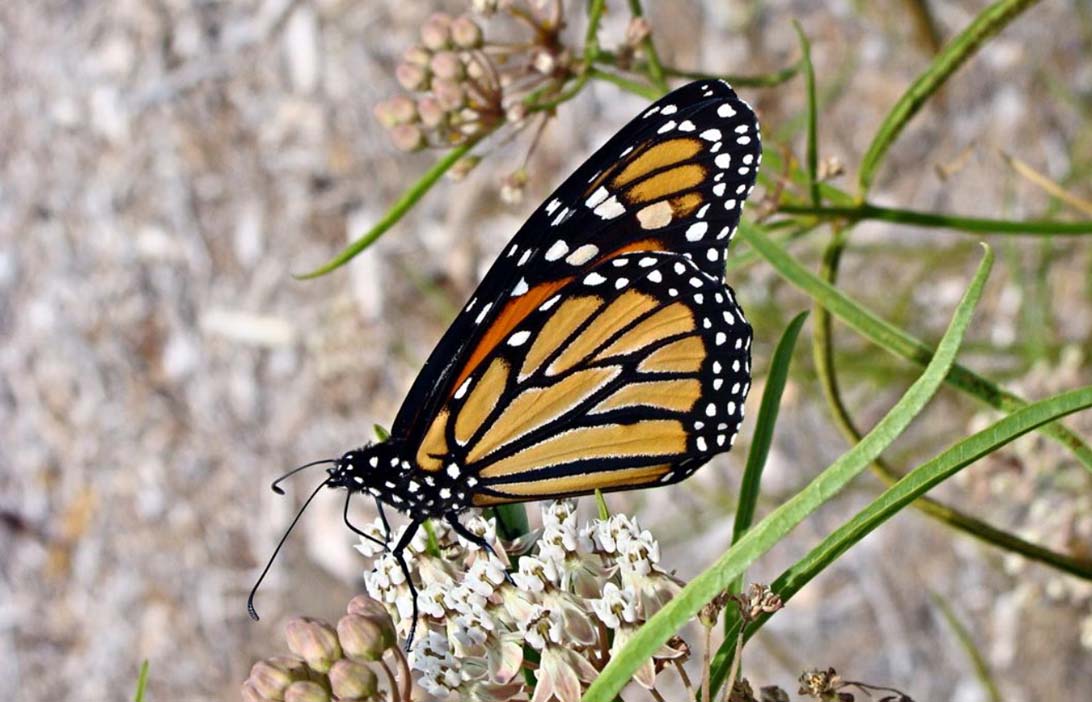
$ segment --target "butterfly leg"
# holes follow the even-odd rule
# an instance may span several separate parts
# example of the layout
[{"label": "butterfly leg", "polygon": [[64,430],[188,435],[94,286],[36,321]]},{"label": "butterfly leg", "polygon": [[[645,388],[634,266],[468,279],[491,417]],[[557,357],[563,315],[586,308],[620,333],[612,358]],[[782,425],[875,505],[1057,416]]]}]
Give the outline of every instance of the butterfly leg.
[{"label": "butterfly leg", "polygon": [[[463,525],[458,519],[457,514],[451,513],[446,516],[446,519],[454,531],[460,536],[483,549],[502,562],[506,561],[499,556],[493,546],[482,537],[472,532]],[[505,579],[511,584],[515,584],[510,574],[505,568],[504,575]]]},{"label": "butterfly leg", "polygon": [[411,541],[420,525],[419,521],[413,521],[408,526],[393,550],[392,554],[399,564],[404,575],[412,598],[412,619],[410,631],[404,649],[407,653],[411,649],[418,621],[418,593],[412,578],[410,570],[404,556],[404,552]]},{"label": "butterfly leg", "polygon": [[385,530],[387,542],[389,543],[391,539],[391,528],[387,519],[382,501],[377,497],[375,500],[377,511]]},{"label": "butterfly leg", "polygon": [[343,513],[343,518],[344,522],[348,528],[359,536],[382,546],[386,551],[389,547],[390,532],[388,527],[387,534],[387,542],[382,541],[364,532],[351,523],[348,512],[351,497],[353,493],[349,492],[346,497]]}]

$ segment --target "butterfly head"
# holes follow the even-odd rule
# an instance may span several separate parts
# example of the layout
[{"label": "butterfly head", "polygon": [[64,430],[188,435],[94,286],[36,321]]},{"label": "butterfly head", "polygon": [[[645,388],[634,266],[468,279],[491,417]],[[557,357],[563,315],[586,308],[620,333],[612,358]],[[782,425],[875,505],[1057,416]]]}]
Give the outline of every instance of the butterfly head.
[{"label": "butterfly head", "polygon": [[401,463],[396,452],[387,441],[375,444],[369,444],[357,449],[350,450],[334,461],[332,466],[327,469],[328,477],[327,484],[330,488],[344,487],[352,491],[377,492],[390,478],[391,474],[401,471]]}]

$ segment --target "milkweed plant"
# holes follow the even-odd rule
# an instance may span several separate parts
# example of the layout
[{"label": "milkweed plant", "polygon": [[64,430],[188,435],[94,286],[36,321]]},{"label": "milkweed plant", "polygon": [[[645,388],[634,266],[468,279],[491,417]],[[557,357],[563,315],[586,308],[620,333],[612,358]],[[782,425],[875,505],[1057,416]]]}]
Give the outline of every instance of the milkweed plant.
[{"label": "milkweed plant", "polygon": [[[612,12],[630,12],[625,32],[608,51],[599,40],[605,1],[581,4],[550,0],[474,0],[465,16],[432,15],[394,71],[405,92],[376,105],[375,115],[398,149],[445,152],[375,226],[326,264],[301,277],[321,276],[345,264],[389,230],[447,174],[458,179],[476,166],[496,147],[529,132],[527,158],[556,111],[595,81],[652,100],[666,93],[670,79],[723,78],[737,88],[772,89],[798,78],[807,99],[802,156],[795,157],[789,139],[768,148],[760,182],[766,190],[753,218],[740,224],[743,249],[728,266],[737,271],[763,264],[811,299],[812,360],[832,417],[851,447],[795,495],[756,521],[761,478],[805,312],[791,319],[765,366],[766,379],[737,504],[732,545],[686,583],[661,566],[660,544],[635,518],[619,513],[580,523],[572,501],[543,505],[541,528],[500,539],[495,517],[482,513],[466,524],[494,548],[489,552],[436,524],[413,541],[407,555],[419,593],[420,623],[410,651],[403,651],[413,608],[407,581],[396,560],[373,542],[362,540],[357,549],[372,561],[364,577],[365,588],[335,625],[297,616],[284,627],[289,654],[256,663],[241,692],[247,702],[447,699],[611,702],[629,684],[661,702],[666,687],[699,701],[791,700],[782,686],[754,686],[743,674],[741,653],[747,641],[804,586],[870,532],[907,506],[1001,552],[1013,571],[1035,562],[1055,574],[1048,589],[1082,603],[1092,598],[1092,501],[1088,500],[1092,447],[1057,419],[1092,407],[1092,387],[1047,387],[1052,394],[1033,403],[955,361],[994,261],[991,248],[983,246],[979,264],[938,343],[930,345],[880,317],[836,284],[839,261],[858,223],[871,220],[974,235],[1069,236],[1092,234],[1092,221],[987,219],[875,205],[868,195],[890,147],[910,121],[969,59],[1034,2],[1001,0],[988,6],[945,45],[898,99],[876,130],[858,167],[855,192],[834,185],[845,168],[820,154],[816,81],[808,40],[798,25],[800,60],[769,75],[725,76],[682,71],[662,63],[639,0],[611,4]],[[1042,461],[1043,446],[1069,486],[1036,512],[1067,538],[1053,538],[1031,525],[1007,532],[926,496],[927,491],[954,476],[975,481],[959,471],[984,457]],[[860,431],[838,389],[831,322],[836,319],[913,370],[916,380],[871,431]],[[768,585],[743,587],[746,569],[850,481],[869,468],[887,483],[887,488]],[[981,404],[966,436],[912,468],[894,466],[881,455],[943,386]],[[884,685],[853,681],[828,666],[802,672],[793,692],[799,698],[909,700],[909,695]],[[785,248],[788,241],[828,233],[817,273]],[[527,182],[526,164],[502,177],[499,194],[508,202],[519,202]],[[520,37],[492,39],[491,22],[501,16]],[[706,636],[687,642],[679,633],[694,620]],[[976,671],[986,689],[997,692],[986,665]],[[1071,202],[1057,185],[1036,180],[1052,196]],[[378,520],[364,530],[381,541],[387,540]],[[1091,616],[1083,622],[1085,644],[1092,648]],[[582,45],[566,30],[583,23]],[[967,636],[961,636],[974,660],[982,659]]]}]

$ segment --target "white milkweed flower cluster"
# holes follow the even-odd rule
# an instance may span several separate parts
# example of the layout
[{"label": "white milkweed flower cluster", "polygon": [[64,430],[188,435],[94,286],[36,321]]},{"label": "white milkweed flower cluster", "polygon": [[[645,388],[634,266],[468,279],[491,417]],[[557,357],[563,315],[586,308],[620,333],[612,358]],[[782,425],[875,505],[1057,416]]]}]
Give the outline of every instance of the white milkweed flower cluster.
[{"label": "white milkweed flower cluster", "polygon": [[[409,660],[419,685],[434,697],[492,701],[515,700],[574,702],[637,628],[677,593],[682,584],[659,566],[659,547],[650,533],[625,514],[578,525],[574,502],[558,500],[543,508],[543,527],[526,553],[518,556],[519,546],[501,544],[494,521],[477,515],[466,520],[467,528],[493,546],[494,554],[458,536],[442,524],[435,524],[435,547],[430,551],[426,537],[414,540],[405,555],[418,591],[419,622]],[[413,605],[409,586],[395,559],[364,539],[356,548],[375,561],[364,579],[369,594],[388,608],[403,639],[408,637]],[[689,649],[678,640],[662,649],[639,670],[634,679],[650,690],[669,660],[681,664]],[[366,528],[367,533],[383,538],[379,520]],[[523,671],[533,669],[536,682],[532,690]]]}]

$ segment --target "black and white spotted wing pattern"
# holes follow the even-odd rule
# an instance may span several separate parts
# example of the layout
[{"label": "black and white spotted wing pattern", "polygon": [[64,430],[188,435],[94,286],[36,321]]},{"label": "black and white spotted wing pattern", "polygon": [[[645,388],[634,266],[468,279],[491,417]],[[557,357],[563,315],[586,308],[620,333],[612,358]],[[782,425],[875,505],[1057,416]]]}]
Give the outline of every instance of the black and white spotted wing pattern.
[{"label": "black and white spotted wing pattern", "polygon": [[735,441],[749,387],[751,329],[729,288],[681,254],[636,252],[619,255],[588,270],[532,312],[481,365],[481,372],[469,378],[440,412],[445,432],[433,431],[421,451],[443,464],[454,509],[526,500],[659,485],[684,479],[716,453],[728,450]]},{"label": "black and white spotted wing pattern", "polygon": [[411,444],[421,441],[440,407],[505,336],[535,308],[590,267],[625,252],[660,251],[687,255],[700,270],[722,281],[727,247],[738,222],[743,203],[752,190],[761,157],[759,127],[752,109],[721,81],[698,81],[672,92],[633,119],[579,168],[539,207],[508,245],[432,353],[392,426],[393,437]]}]

